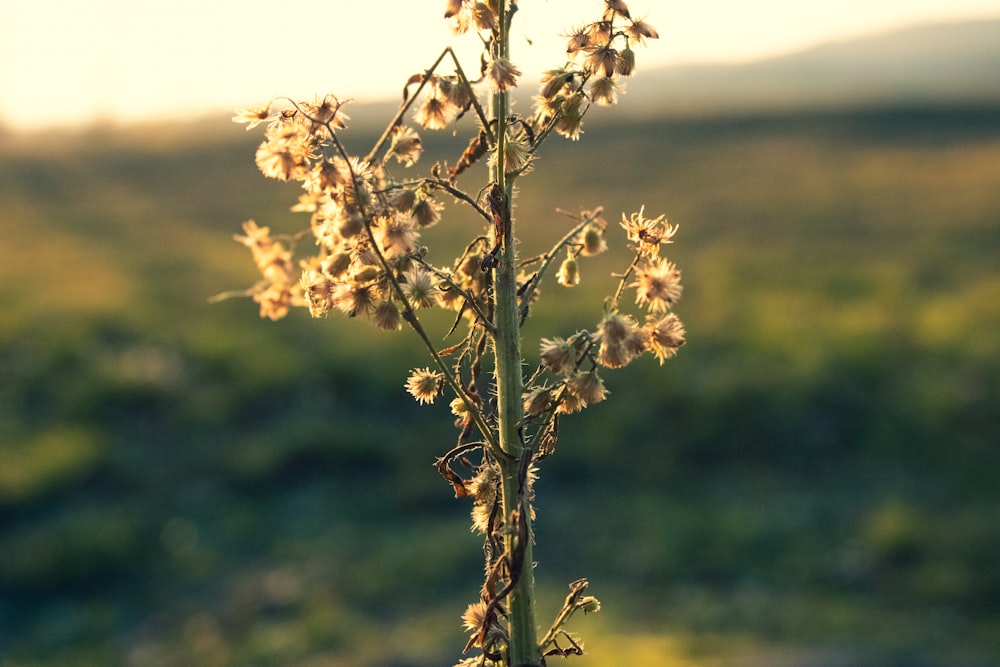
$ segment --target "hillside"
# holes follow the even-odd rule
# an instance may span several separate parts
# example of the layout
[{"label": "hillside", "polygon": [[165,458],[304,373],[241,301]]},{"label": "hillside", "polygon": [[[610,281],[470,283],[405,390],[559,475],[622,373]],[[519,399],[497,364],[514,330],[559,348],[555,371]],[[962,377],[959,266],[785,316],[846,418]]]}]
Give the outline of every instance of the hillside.
[{"label": "hillside", "polygon": [[684,66],[642,72],[642,84],[630,88],[623,108],[642,114],[664,114],[719,113],[749,111],[863,107],[872,105],[929,104],[934,105],[995,103],[1000,97],[1000,19],[970,22],[921,25],[897,31],[817,46],[809,50],[747,64]]}]

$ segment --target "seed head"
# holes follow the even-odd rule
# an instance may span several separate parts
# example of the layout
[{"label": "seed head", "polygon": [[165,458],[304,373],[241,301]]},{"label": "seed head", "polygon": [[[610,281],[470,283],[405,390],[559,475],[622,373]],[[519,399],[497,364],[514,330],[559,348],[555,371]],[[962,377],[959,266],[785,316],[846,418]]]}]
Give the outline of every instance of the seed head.
[{"label": "seed head", "polygon": [[402,329],[402,322],[400,313],[398,308],[394,302],[387,300],[378,304],[375,309],[372,316],[372,321],[378,329],[385,331],[392,331]]},{"label": "seed head", "polygon": [[506,58],[499,57],[492,60],[489,65],[487,73],[491,83],[491,88],[495,91],[504,91],[517,86],[517,77],[521,76],[521,71]]},{"label": "seed head", "polygon": [[571,84],[574,78],[574,74],[563,68],[550,70],[544,72],[541,78],[541,86],[540,95],[545,99],[551,99],[564,90],[567,85]]},{"label": "seed head", "polygon": [[331,308],[335,284],[323,273],[313,270],[303,271],[301,283],[308,305],[311,316],[315,318],[325,316]]},{"label": "seed head", "polygon": [[675,356],[680,347],[684,346],[686,333],[683,324],[674,312],[669,312],[658,320],[651,316],[646,326],[650,333],[650,348],[652,352],[662,365],[665,360]]},{"label": "seed head", "polygon": [[414,115],[414,120],[423,127],[430,130],[439,130],[445,128],[455,115],[456,109],[445,99],[436,95],[429,95]]},{"label": "seed head", "polygon": [[638,20],[633,22],[626,29],[626,33],[632,40],[639,44],[643,44],[645,39],[658,39],[659,35],[653,27],[644,21]]},{"label": "seed head", "polygon": [[616,49],[612,47],[610,43],[601,43],[597,45],[588,47],[585,51],[586,55],[584,62],[584,67],[589,71],[608,77],[613,76],[617,67],[618,53]]},{"label": "seed head", "polygon": [[428,308],[433,306],[439,291],[431,274],[421,266],[415,266],[404,274],[405,281],[401,285],[403,292],[414,308]]},{"label": "seed head", "polygon": [[669,224],[665,215],[661,215],[651,219],[644,217],[644,206],[639,211],[626,218],[623,212],[621,225],[625,230],[628,238],[640,252],[651,258],[658,257],[660,245],[672,243],[672,237],[676,234],[678,227]]},{"label": "seed head", "polygon": [[[504,170],[507,175],[516,174],[522,174],[530,172],[533,159],[533,155],[530,150],[530,146],[524,141],[520,139],[508,138],[504,145]],[[489,166],[493,168],[496,164],[496,153],[491,153],[489,160]]]},{"label": "seed head", "polygon": [[266,103],[268,104],[258,107],[237,109],[234,116],[232,117],[232,121],[238,123],[247,123],[246,129],[248,131],[262,122],[270,119],[271,113],[271,102]]},{"label": "seed head", "polygon": [[433,403],[435,399],[439,396],[443,388],[444,382],[444,377],[443,373],[432,371],[425,367],[424,369],[416,369],[412,371],[405,385],[407,390],[416,400],[422,404],[426,404]]},{"label": "seed head", "polygon": [[576,365],[576,353],[572,345],[563,338],[543,338],[540,342],[540,356],[542,364],[551,371],[555,373],[565,373],[572,372]]},{"label": "seed head", "polygon": [[332,294],[332,303],[336,308],[350,317],[355,317],[359,315],[368,313],[374,305],[374,300],[371,286],[356,283],[337,283]]},{"label": "seed head", "polygon": [[572,140],[578,140],[582,131],[582,123],[584,111],[583,103],[584,99],[582,94],[577,93],[564,100],[558,110],[560,114],[555,126],[556,132],[561,135]]},{"label": "seed head", "polygon": [[630,16],[628,8],[626,4],[623,0],[605,0],[605,3],[608,9],[614,13],[625,18],[629,18]]},{"label": "seed head", "polygon": [[593,78],[589,87],[590,96],[594,103],[600,106],[611,106],[617,103],[617,97],[621,89],[615,80],[609,76]]},{"label": "seed head", "polygon": [[610,368],[620,368],[625,366],[644,350],[648,335],[643,336],[635,320],[630,316],[614,313],[605,317],[599,326],[598,335],[601,341],[597,361],[603,366]]},{"label": "seed head", "polygon": [[590,36],[586,27],[576,28],[575,30],[567,36],[567,54],[572,57],[582,50],[590,45]]},{"label": "seed head", "polygon": [[646,267],[637,273],[637,280],[633,284],[636,288],[636,303],[640,306],[646,306],[652,313],[661,313],[667,311],[680,299],[683,289],[681,282],[681,272],[674,263],[664,259],[652,260]]},{"label": "seed head", "polygon": [[574,373],[566,382],[566,386],[568,391],[575,396],[585,405],[595,404],[605,400],[608,393],[601,378],[597,375],[596,371]]},{"label": "seed head", "polygon": [[419,158],[423,151],[423,147],[421,139],[417,133],[411,128],[406,126],[398,126],[393,133],[392,140],[388,154],[395,158],[399,162],[408,167],[413,165]]},{"label": "seed head", "polygon": [[437,224],[441,220],[440,211],[444,206],[428,196],[420,196],[414,203],[411,213],[411,219],[419,228],[424,229],[431,227]]},{"label": "seed head", "polygon": [[396,216],[379,218],[377,227],[372,230],[380,247],[388,257],[396,257],[408,255],[415,249],[419,234],[408,217]]},{"label": "seed head", "polygon": [[552,389],[546,386],[538,386],[523,395],[523,405],[524,411],[527,416],[536,416],[541,414],[547,410],[552,403],[553,397]]}]

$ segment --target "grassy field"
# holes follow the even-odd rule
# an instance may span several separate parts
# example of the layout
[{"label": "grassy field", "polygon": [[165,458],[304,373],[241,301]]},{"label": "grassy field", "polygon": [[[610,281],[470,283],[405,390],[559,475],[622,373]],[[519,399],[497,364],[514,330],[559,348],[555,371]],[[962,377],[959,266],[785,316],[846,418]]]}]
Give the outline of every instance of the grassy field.
[{"label": "grassy field", "polygon": [[[642,205],[681,225],[670,254],[684,269],[686,295],[678,307],[690,337],[679,357],[660,369],[652,360],[606,377],[612,400],[564,422],[559,450],[543,469],[536,500],[541,623],[557,610],[569,581],[587,575],[605,610],[575,624],[591,652],[578,665],[890,665],[922,667],[996,664],[1000,659],[1000,258],[1000,110],[940,108],[589,124],[580,145],[552,143],[523,185],[517,208],[527,255],[560,237],[566,227],[553,209],[604,206],[611,220]],[[74,665],[452,665],[463,642],[457,616],[475,596],[481,567],[479,540],[467,531],[466,510],[430,466],[454,439],[446,405],[420,410],[401,388],[409,367],[426,365],[415,341],[340,318],[314,322],[302,311],[279,323],[261,322],[248,299],[208,305],[211,294],[250,285],[256,278],[249,257],[230,237],[247,217],[289,232],[306,223],[287,211],[296,189],[260,178],[252,164],[254,137],[219,121],[0,139],[0,666]],[[606,260],[583,265],[584,283],[570,292],[548,284],[525,339],[531,355],[539,335],[565,335],[595,322],[622,256],[621,242]],[[462,221],[444,220],[432,241],[449,242]]]}]

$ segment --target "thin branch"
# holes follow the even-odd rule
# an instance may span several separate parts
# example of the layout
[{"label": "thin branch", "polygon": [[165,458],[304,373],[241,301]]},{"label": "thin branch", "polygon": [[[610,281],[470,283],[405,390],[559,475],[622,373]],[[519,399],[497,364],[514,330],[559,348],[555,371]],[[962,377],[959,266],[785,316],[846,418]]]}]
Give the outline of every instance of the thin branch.
[{"label": "thin branch", "polygon": [[[603,208],[599,207],[593,211],[589,212],[589,216],[584,216],[583,220],[565,235],[543,256],[539,267],[532,278],[522,290],[518,314],[522,325],[527,319],[529,304],[546,270],[563,248],[568,244],[603,212]],[[576,217],[560,209],[559,212]]]}]

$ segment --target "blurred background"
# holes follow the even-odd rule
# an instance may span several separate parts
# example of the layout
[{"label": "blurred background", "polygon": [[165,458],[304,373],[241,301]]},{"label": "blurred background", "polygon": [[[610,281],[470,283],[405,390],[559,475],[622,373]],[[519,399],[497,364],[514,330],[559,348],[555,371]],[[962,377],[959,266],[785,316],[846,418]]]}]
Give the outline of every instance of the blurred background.
[{"label": "blurred background", "polygon": [[[558,452],[544,464],[537,490],[538,622],[547,627],[572,581],[585,575],[605,608],[571,624],[589,649],[579,666],[950,666],[1000,665],[1000,16],[972,3],[945,11],[911,2],[903,14],[841,6],[836,18],[767,2],[753,18],[724,3],[705,3],[705,17],[659,3],[633,4],[661,33],[618,107],[589,114],[580,143],[551,140],[517,200],[525,256],[544,250],[567,230],[555,208],[606,207],[611,252],[582,266],[583,283],[570,291],[548,282],[525,334],[525,351],[534,362],[538,338],[592,327],[626,255],[613,223],[641,206],[681,226],[668,255],[684,270],[685,296],[676,309],[688,328],[688,346],[662,368],[649,358],[606,376],[610,400],[563,421]],[[291,234],[309,223],[291,211],[298,187],[265,180],[252,163],[259,134],[228,123],[231,110],[279,94],[352,96],[359,52],[401,84],[439,51],[412,9],[388,1],[384,27],[346,6],[301,6],[293,35],[278,31],[274,11],[246,5],[120,7],[110,2],[59,6],[46,18],[22,2],[4,23],[0,122],[0,666],[135,665],[425,666],[454,664],[465,641],[458,619],[481,583],[481,540],[468,531],[468,510],[431,466],[455,441],[446,404],[420,409],[402,387],[410,368],[428,363],[411,335],[380,335],[365,323],[295,312],[282,322],[260,321],[251,300],[207,301],[215,293],[248,287],[258,278],[247,251],[231,240],[246,218]],[[368,89],[365,71],[345,142],[361,154],[391,115],[396,86]],[[578,25],[590,14],[554,1],[521,28],[542,68],[558,64],[537,35]],[[334,42],[354,57],[313,58],[303,15],[329,19],[333,34],[370,32]],[[428,135],[420,169],[459,155],[473,126],[467,118],[452,132]],[[372,49],[401,24],[410,28],[416,56],[401,63]],[[447,214],[426,243],[459,243]]]}]

